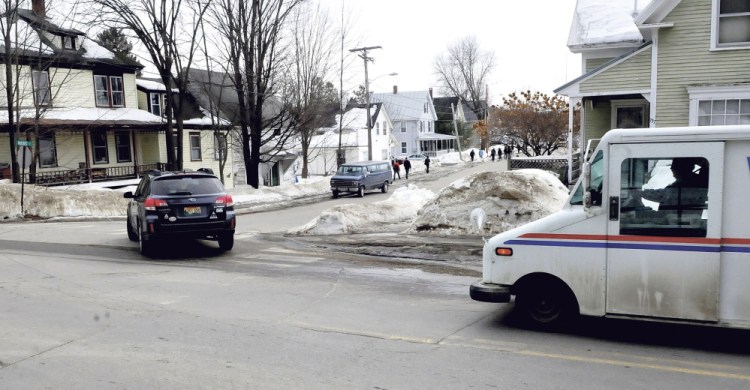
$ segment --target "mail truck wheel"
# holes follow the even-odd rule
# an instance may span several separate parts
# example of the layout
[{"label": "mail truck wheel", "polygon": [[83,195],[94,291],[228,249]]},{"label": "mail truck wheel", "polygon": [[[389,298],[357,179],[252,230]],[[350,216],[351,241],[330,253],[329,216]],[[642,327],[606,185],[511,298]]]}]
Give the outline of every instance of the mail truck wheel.
[{"label": "mail truck wheel", "polygon": [[559,330],[568,324],[578,314],[575,298],[569,288],[558,281],[546,280],[537,283],[526,284],[516,295],[516,308],[519,312],[522,321],[527,325],[533,328],[543,330]]}]

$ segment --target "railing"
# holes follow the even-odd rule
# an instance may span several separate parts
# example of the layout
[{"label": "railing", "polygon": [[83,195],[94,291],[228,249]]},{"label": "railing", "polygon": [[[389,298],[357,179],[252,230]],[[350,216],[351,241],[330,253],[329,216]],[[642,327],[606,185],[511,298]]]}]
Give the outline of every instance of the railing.
[{"label": "railing", "polygon": [[[532,168],[537,169],[541,169],[551,171],[557,174],[559,178],[566,186],[573,183],[568,180],[568,161],[567,157],[561,158],[537,158],[531,157],[529,158],[511,158],[509,169],[513,170],[520,169],[528,169]],[[574,167],[576,164],[574,161]]]},{"label": "railing", "polygon": [[103,168],[83,168],[66,170],[46,171],[31,174],[27,172],[23,175],[23,182],[46,186],[50,186],[65,185],[128,179],[134,179],[140,177],[141,173],[152,170],[167,170],[168,165],[164,163],[154,163],[132,166],[109,167]]}]

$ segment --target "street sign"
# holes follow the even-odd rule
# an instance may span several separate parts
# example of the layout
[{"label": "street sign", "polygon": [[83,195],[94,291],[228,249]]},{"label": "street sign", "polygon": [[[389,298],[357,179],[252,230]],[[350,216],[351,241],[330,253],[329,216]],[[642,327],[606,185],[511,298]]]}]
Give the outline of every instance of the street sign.
[{"label": "street sign", "polygon": [[32,141],[30,140],[17,140],[16,143],[17,146],[21,146],[30,147],[32,146]]},{"label": "street sign", "polygon": [[29,168],[31,164],[32,155],[32,151],[27,147],[23,146],[19,146],[17,149],[17,156],[19,165],[23,168]]}]

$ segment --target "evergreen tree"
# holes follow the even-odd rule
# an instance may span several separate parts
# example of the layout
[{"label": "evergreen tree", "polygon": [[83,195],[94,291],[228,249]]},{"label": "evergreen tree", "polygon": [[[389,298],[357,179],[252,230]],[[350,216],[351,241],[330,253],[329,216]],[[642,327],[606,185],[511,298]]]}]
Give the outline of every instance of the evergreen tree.
[{"label": "evergreen tree", "polygon": [[[97,40],[100,45],[112,51],[120,60],[128,60],[140,64],[136,56],[132,53],[133,45],[128,41],[127,37],[122,30],[115,27],[109,27],[108,29],[104,30],[97,34]],[[138,76],[140,76],[140,72],[138,72]]]}]

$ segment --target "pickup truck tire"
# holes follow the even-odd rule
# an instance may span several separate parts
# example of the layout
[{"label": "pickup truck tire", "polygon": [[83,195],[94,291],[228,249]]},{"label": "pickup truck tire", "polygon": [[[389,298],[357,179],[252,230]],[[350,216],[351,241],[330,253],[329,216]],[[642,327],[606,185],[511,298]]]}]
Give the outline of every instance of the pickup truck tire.
[{"label": "pickup truck tire", "polygon": [[536,283],[529,285],[516,295],[516,307],[524,324],[534,329],[546,331],[560,330],[570,323],[577,313],[576,303],[571,291],[559,282],[544,281],[543,283]]},{"label": "pickup truck tire", "polygon": [[335,200],[336,199],[339,197],[339,191],[335,190],[333,190],[332,192],[332,196]]},{"label": "pickup truck tire", "polygon": [[364,197],[365,195],[365,188],[364,186],[360,186],[358,190],[358,196],[360,197]]}]

